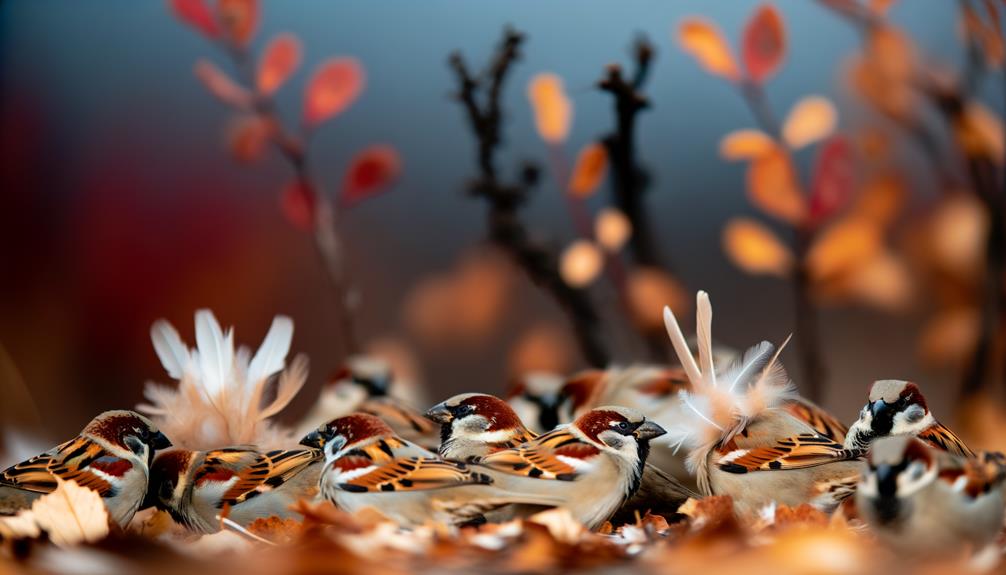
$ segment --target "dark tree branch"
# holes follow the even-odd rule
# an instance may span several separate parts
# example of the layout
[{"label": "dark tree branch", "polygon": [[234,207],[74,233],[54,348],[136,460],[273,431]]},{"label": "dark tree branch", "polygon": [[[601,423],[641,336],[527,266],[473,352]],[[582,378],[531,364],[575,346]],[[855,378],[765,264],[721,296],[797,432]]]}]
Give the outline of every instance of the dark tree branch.
[{"label": "dark tree branch", "polygon": [[523,35],[508,27],[485,74],[478,78],[473,76],[460,53],[452,54],[449,62],[458,82],[457,97],[465,110],[470,127],[475,134],[478,148],[479,177],[469,185],[470,194],[487,200],[491,208],[488,215],[489,239],[504,250],[524,271],[533,282],[550,294],[568,315],[577,341],[586,360],[595,367],[606,367],[611,358],[599,330],[599,316],[586,292],[567,285],[559,273],[557,256],[531,239],[520,218],[519,211],[539,178],[539,169],[533,165],[525,165],[512,183],[502,182],[495,161],[501,138],[501,126],[503,115],[500,100],[503,84],[512,66],[519,58]]}]

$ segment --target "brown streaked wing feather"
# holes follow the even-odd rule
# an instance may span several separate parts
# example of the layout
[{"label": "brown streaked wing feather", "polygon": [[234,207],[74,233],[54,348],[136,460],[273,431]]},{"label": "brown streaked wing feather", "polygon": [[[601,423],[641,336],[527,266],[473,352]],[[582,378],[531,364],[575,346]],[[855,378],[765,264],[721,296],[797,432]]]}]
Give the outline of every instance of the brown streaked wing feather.
[{"label": "brown streaked wing feather", "polygon": [[825,410],[814,404],[802,399],[797,399],[787,403],[784,407],[790,414],[811,426],[820,434],[838,443],[842,443],[849,429],[845,425]]},{"label": "brown streaked wing feather", "polygon": [[917,437],[935,448],[957,455],[967,457],[974,457],[975,453],[966,445],[962,439],[949,429],[941,424],[937,423],[919,433]]},{"label": "brown streaked wing feather", "polygon": [[543,435],[518,447],[495,452],[488,455],[479,463],[504,473],[524,475],[545,479],[558,479],[569,480],[576,476],[577,470],[556,457],[562,455],[578,457],[588,457],[600,453],[597,448],[581,440],[564,429],[558,429]]},{"label": "brown streaked wing feather", "polygon": [[258,493],[279,487],[314,463],[322,460],[322,452],[317,450],[277,450],[262,454],[258,454],[254,461],[238,470],[238,481],[224,493],[221,500],[223,504],[235,505],[244,501]]},{"label": "brown streaked wing feather", "polygon": [[778,440],[773,446],[748,449],[730,461],[716,464],[721,470],[732,473],[744,473],[756,471],[796,469],[811,467],[834,462],[857,459],[863,455],[860,450],[845,449],[844,446],[824,437],[813,434],[804,434]]},{"label": "brown streaked wing feather", "polygon": [[108,482],[99,476],[84,470],[90,463],[103,456],[113,457],[106,450],[96,443],[83,437],[79,437],[59,445],[51,451],[34,457],[24,462],[15,465],[0,474],[0,482],[33,492],[46,493],[52,492],[56,488],[55,475],[65,480],[72,480],[105,496],[111,493],[112,487]]},{"label": "brown streaked wing feather", "polygon": [[406,491],[440,489],[453,486],[491,483],[491,479],[484,474],[473,472],[467,465],[427,458],[406,458],[395,460],[367,474],[356,478],[346,483],[340,484],[340,488],[351,491]]}]

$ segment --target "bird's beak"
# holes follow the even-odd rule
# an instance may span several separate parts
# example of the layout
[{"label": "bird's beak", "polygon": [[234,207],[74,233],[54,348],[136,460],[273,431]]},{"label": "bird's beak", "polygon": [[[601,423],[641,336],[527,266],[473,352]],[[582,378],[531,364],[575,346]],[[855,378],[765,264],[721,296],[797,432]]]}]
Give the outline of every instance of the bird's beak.
[{"label": "bird's beak", "polygon": [[324,437],[318,429],[307,434],[299,443],[304,446],[317,449],[323,449],[326,441]]},{"label": "bird's beak", "polygon": [[885,436],[890,432],[893,421],[893,417],[890,413],[893,409],[892,405],[887,403],[882,400],[877,400],[871,406],[871,412],[872,416],[871,425],[871,430],[878,436]]},{"label": "bird's beak", "polygon": [[897,490],[897,479],[898,473],[892,465],[881,464],[877,466],[874,472],[876,476],[878,492],[881,497],[886,497],[895,498]]},{"label": "bird's beak", "polygon": [[634,432],[635,437],[642,440],[647,440],[667,434],[666,430],[659,425],[651,421],[644,421]]},{"label": "bird's beak", "polygon": [[453,415],[447,406],[442,402],[429,409],[425,414],[427,418],[437,423],[442,424],[450,423],[453,419]]},{"label": "bird's beak", "polygon": [[157,433],[152,436],[150,440],[150,444],[153,450],[163,450],[171,447],[173,445],[170,441],[162,432],[158,431]]}]

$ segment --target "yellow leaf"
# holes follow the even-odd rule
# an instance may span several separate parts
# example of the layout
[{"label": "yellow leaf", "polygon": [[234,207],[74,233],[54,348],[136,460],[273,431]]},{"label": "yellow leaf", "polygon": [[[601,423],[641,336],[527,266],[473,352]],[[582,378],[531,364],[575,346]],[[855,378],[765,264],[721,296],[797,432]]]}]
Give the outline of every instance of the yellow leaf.
[{"label": "yellow leaf", "polygon": [[798,149],[827,137],[834,132],[837,122],[837,113],[832,103],[826,98],[818,96],[810,96],[804,98],[793,107],[787,118],[783,127],[783,138],[792,149]]},{"label": "yellow leaf", "polygon": [[594,243],[586,240],[577,240],[568,246],[562,253],[560,263],[560,273],[564,281],[572,287],[585,287],[594,281],[603,269],[604,257],[602,253]]},{"label": "yellow leaf", "polygon": [[570,194],[582,198],[588,197],[593,194],[604,178],[607,168],[607,151],[603,145],[595,142],[586,146],[580,151],[573,169],[568,187]]},{"label": "yellow leaf", "polygon": [[551,144],[561,143],[567,136],[571,125],[573,110],[572,103],[565,94],[562,80],[559,76],[549,73],[542,73],[536,75],[532,78],[528,88],[528,95],[535,118],[536,128],[542,139]]},{"label": "yellow leaf", "polygon": [[788,156],[780,149],[774,148],[769,152],[753,160],[748,168],[747,177],[747,192],[751,202],[766,213],[794,225],[799,225],[804,221],[807,211],[806,200],[802,193],[793,167]]},{"label": "yellow leaf", "polygon": [[632,235],[632,224],[624,213],[615,208],[604,208],[599,213],[595,221],[595,236],[599,244],[610,253],[618,252]]},{"label": "yellow leaf", "polygon": [[813,278],[823,280],[847,273],[856,267],[876,257],[882,246],[882,239],[880,229],[875,223],[865,218],[850,216],[838,221],[822,233],[809,251],[806,262]]},{"label": "yellow leaf", "polygon": [[755,129],[743,129],[732,132],[721,139],[719,150],[720,156],[727,160],[752,160],[771,153],[775,147],[774,141],[765,133]]},{"label": "yellow leaf", "polygon": [[720,76],[732,81],[738,80],[740,76],[738,66],[728,43],[717,26],[705,20],[698,18],[690,18],[682,22],[678,30],[678,41],[684,50],[696,58],[701,66],[714,75]]},{"label": "yellow leaf", "polygon": [[792,270],[794,258],[788,247],[784,245],[770,229],[754,220],[746,218],[735,218],[729,222],[724,230],[723,239],[724,249],[731,260],[739,267],[749,273],[773,275],[784,277]]}]

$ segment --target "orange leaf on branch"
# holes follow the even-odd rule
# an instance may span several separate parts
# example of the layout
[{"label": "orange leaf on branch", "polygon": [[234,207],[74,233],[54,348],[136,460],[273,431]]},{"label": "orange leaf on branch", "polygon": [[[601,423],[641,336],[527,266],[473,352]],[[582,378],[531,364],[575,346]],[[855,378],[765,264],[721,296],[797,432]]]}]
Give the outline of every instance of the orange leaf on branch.
[{"label": "orange leaf on branch", "polygon": [[740,77],[739,69],[728,43],[717,26],[705,20],[697,18],[691,18],[686,20],[679,26],[677,38],[683,49],[691,54],[707,72],[727,79],[731,81],[737,81]]},{"label": "orange leaf on branch", "polygon": [[748,77],[754,83],[761,84],[778,70],[784,58],[786,49],[786,40],[784,24],[777,9],[771,5],[761,5],[745,26],[742,48],[742,57]]},{"label": "orange leaf on branch", "polygon": [[365,81],[364,70],[355,58],[342,57],[329,59],[320,66],[311,79],[305,94],[304,121],[308,126],[314,126],[339,114],[349,107],[357,98],[363,89]]},{"label": "orange leaf on branch", "polygon": [[562,79],[557,75],[549,73],[540,73],[533,77],[528,88],[528,96],[534,113],[536,128],[541,138],[550,144],[559,144],[565,140],[571,127],[573,111],[572,104],[564,90]]},{"label": "orange leaf on branch", "polygon": [[258,69],[256,81],[259,92],[265,95],[272,95],[296,70],[300,65],[302,54],[301,44],[298,38],[291,34],[281,34],[270,41],[265,49]]},{"label": "orange leaf on branch", "polygon": [[256,116],[244,116],[236,119],[230,128],[228,142],[230,150],[235,159],[244,163],[251,163],[261,159],[271,137],[271,128],[268,122]]},{"label": "orange leaf on branch", "polygon": [[254,36],[258,25],[259,13],[258,0],[217,0],[217,12],[220,25],[226,37],[237,46],[242,47],[246,46]]},{"label": "orange leaf on branch", "polygon": [[753,160],[773,152],[776,145],[768,135],[758,130],[750,129],[744,129],[732,132],[721,139],[719,150],[720,156],[727,160]]},{"label": "orange leaf on branch", "polygon": [[220,101],[241,110],[250,110],[253,105],[254,97],[249,91],[236,83],[226,74],[210,62],[202,59],[195,63],[194,73],[207,89],[212,94]]},{"label": "orange leaf on branch", "polygon": [[848,202],[851,197],[854,184],[854,166],[851,147],[843,137],[835,137],[828,141],[820,152],[811,185],[809,218],[816,225],[841,210]]},{"label": "orange leaf on branch", "polygon": [[348,207],[380,193],[396,180],[401,170],[401,162],[398,154],[393,147],[385,145],[376,145],[359,152],[353,160],[346,174],[340,198],[341,205]]},{"label": "orange leaf on branch", "polygon": [[314,229],[317,197],[310,185],[302,180],[298,179],[287,185],[282,192],[280,198],[280,206],[283,213],[289,222],[299,229],[307,231]]},{"label": "orange leaf on branch", "polygon": [[170,4],[176,16],[185,23],[195,28],[209,38],[216,38],[220,33],[215,17],[203,0],[171,0]]},{"label": "orange leaf on branch", "polygon": [[798,149],[829,136],[834,132],[837,122],[837,113],[832,103],[826,98],[818,96],[810,96],[802,99],[792,108],[783,126],[783,139],[791,149]]},{"label": "orange leaf on branch", "polygon": [[608,161],[607,151],[602,144],[594,142],[584,147],[579,153],[571,175],[568,187],[570,195],[585,199],[594,193],[606,174]]},{"label": "orange leaf on branch", "polygon": [[791,252],[770,229],[754,220],[747,218],[736,218],[729,221],[723,232],[723,245],[728,257],[740,268],[751,274],[762,274],[786,277],[793,268],[794,258]]},{"label": "orange leaf on branch", "polygon": [[766,213],[796,226],[803,224],[807,214],[807,205],[796,177],[795,169],[786,153],[777,147],[770,152],[753,160],[748,168],[747,177],[747,193],[751,202]]}]

